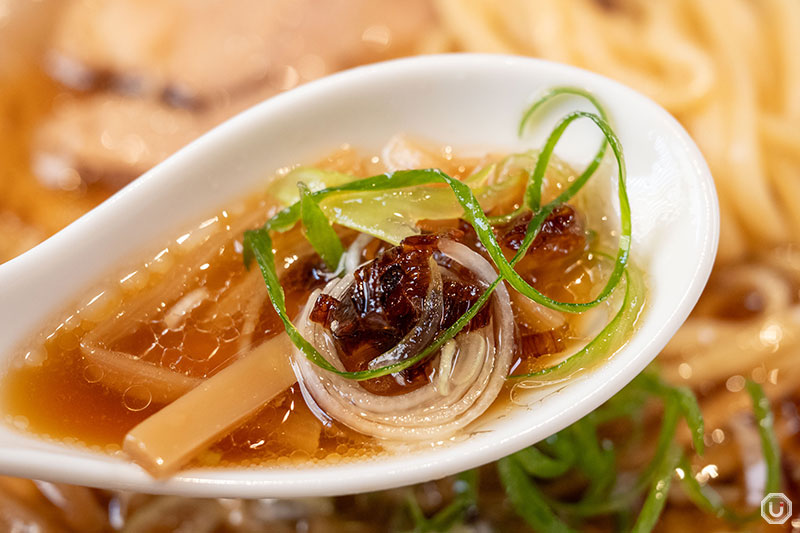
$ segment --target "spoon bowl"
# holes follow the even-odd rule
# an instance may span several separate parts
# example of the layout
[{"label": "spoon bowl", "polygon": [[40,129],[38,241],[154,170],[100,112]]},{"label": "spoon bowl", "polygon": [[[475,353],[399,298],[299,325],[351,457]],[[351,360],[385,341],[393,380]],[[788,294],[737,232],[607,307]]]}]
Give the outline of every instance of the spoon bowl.
[{"label": "spoon bowl", "polygon": [[[549,130],[545,128],[520,141],[515,131],[524,108],[544,89],[564,85],[585,88],[604,103],[625,151],[633,227],[633,259],[648,277],[647,311],[627,344],[609,360],[564,382],[526,391],[521,405],[507,412],[491,411],[480,418],[478,429],[464,439],[423,450],[325,466],[194,469],[157,481],[124,457],[107,455],[40,439],[0,422],[0,474],[116,489],[210,497],[292,497],[334,495],[384,489],[438,478],[493,461],[543,439],[583,417],[622,388],[651,362],[687,317],[705,285],[714,260],[719,232],[719,216],[713,180],[699,151],[684,129],[664,110],[645,97],[613,81],[579,69],[540,60],[508,56],[461,54],[405,59],[358,68],[308,84],[265,101],[202,136],[41,245],[0,266],[0,378],[12,365],[19,347],[55,315],[80,299],[83,293],[154,244],[191,227],[229,203],[258,188],[273,171],[288,165],[313,160],[344,143],[373,150],[401,131],[458,147],[507,152],[539,147]],[[600,137],[589,125],[572,127],[556,152],[563,159],[581,169],[596,150]],[[551,117],[585,104],[565,97]]]}]

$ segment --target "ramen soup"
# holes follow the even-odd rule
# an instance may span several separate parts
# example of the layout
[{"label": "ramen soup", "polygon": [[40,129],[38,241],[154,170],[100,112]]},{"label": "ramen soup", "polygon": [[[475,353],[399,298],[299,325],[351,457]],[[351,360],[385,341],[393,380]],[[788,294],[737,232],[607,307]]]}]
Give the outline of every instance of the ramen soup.
[{"label": "ramen soup", "polygon": [[[458,156],[452,149],[397,136],[376,156],[345,146],[312,166],[283,169],[256,194],[228,207],[160,247],[159,251],[92,293],[93,297],[62,315],[56,326],[44,330],[20,354],[1,388],[7,422],[44,437],[126,456],[159,477],[186,466],[249,465],[347,461],[405,447],[437,445],[468,436],[493,404],[512,409],[521,389],[563,379],[614,354],[633,330],[643,302],[642,281],[629,263],[630,224],[621,148],[601,114],[574,113],[565,117],[540,150],[508,155]],[[551,154],[566,125],[579,118],[593,120],[606,136],[602,147],[587,147],[593,162],[579,174]],[[548,93],[537,105],[560,94],[581,91],[562,89]],[[605,152],[616,157],[601,165]]]}]

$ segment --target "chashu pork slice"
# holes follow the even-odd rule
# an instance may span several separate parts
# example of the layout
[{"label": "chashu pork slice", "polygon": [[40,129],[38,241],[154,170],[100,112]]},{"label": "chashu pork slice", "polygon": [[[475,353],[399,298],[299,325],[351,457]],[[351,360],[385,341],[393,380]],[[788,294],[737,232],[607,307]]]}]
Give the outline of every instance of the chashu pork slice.
[{"label": "chashu pork slice", "polygon": [[269,82],[279,88],[358,64],[417,52],[420,39],[436,25],[435,16],[428,0],[160,0],[70,0],[54,32],[51,70],[63,83],[85,89],[118,84],[129,90],[180,97],[182,101],[206,101],[223,94],[227,97],[258,84]]},{"label": "chashu pork slice", "polygon": [[111,92],[98,92],[83,97],[61,98],[48,117],[40,123],[35,135],[32,154],[34,171],[39,180],[51,188],[62,188],[63,181],[76,174],[87,184],[96,183],[111,191],[120,188],[199,136],[228,118],[272,95],[275,91],[267,86],[234,100],[209,108],[194,110],[170,106],[158,99],[126,96]]}]

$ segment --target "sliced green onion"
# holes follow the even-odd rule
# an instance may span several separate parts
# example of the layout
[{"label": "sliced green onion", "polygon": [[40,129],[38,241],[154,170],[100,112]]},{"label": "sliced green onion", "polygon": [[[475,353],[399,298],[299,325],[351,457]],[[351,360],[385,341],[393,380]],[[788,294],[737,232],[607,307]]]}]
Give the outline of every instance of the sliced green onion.
[{"label": "sliced green onion", "polygon": [[657,441],[653,458],[648,466],[642,474],[641,479],[644,484],[654,475],[657,475],[659,466],[667,455],[671,447],[677,431],[677,427],[682,413],[680,406],[675,396],[668,396],[663,399],[665,401],[661,427]]},{"label": "sliced green onion", "polygon": [[[576,312],[597,305],[609,295],[621,278],[627,261],[630,238],[630,211],[623,209],[623,231],[627,226],[627,239],[620,237],[620,247],[614,269],[603,291],[594,301],[582,304],[558,302],[544,296],[522,279],[513,269],[513,264],[507,261],[493,234],[491,225],[469,186],[435,169],[424,169],[397,172],[375,176],[308,194],[317,200],[338,191],[357,190],[384,190],[433,183],[445,183],[451,188],[465,212],[465,218],[471,225],[502,273],[498,278],[470,308],[466,313],[424,350],[412,358],[380,368],[357,372],[343,372],[330,365],[309,342],[302,337],[286,313],[284,294],[277,277],[269,229],[282,229],[296,222],[303,215],[294,205],[281,211],[260,229],[245,232],[245,262],[254,257],[262,270],[272,302],[292,341],[310,361],[324,369],[350,379],[361,380],[371,379],[404,370],[434,353],[448,340],[456,335],[477,313],[499,283],[508,277],[503,272],[511,272],[529,290],[527,296],[532,292],[540,297],[532,299],[551,308]],[[620,194],[624,197],[624,164],[619,153]],[[526,240],[532,242],[535,231],[531,223]],[[513,261],[517,261],[525,254],[522,247]],[[615,139],[613,132],[608,129],[603,131]],[[580,115],[573,114],[567,121],[575,120]],[[612,148],[619,150],[618,142],[612,142]],[[601,119],[595,115],[590,115],[596,121]],[[621,203],[623,207],[629,204]]]},{"label": "sliced green onion", "polygon": [[[679,419],[680,409],[673,397],[669,397],[666,402],[655,452],[648,467],[641,473],[632,487],[622,492],[608,494],[608,490],[594,493],[577,503],[570,503],[552,502],[555,507],[567,513],[578,516],[588,516],[605,515],[622,511],[635,503],[641,493],[653,480],[657,470],[662,461],[667,454],[675,436]],[[579,441],[582,456],[597,445],[589,445],[588,450],[582,441]],[[606,484],[604,488],[608,489],[611,485]]]},{"label": "sliced green onion", "polygon": [[649,373],[646,373],[641,376],[650,390],[658,394],[666,399],[671,398],[676,402],[689,428],[693,444],[698,454],[703,455],[705,444],[703,440],[704,430],[704,422],[702,413],[696,397],[692,391],[687,387],[678,387],[667,384],[659,376]]},{"label": "sliced green onion", "polygon": [[453,501],[430,518],[425,518],[415,497],[411,504],[412,514],[415,524],[414,533],[441,533],[449,531],[465,518],[466,514],[477,505],[479,476],[478,470],[469,470],[458,475],[453,487],[455,494]]},{"label": "sliced green onion", "polygon": [[615,454],[613,449],[603,447],[597,435],[597,426],[591,413],[572,425],[566,430],[572,433],[573,442],[580,443],[581,453],[576,454],[576,465],[579,469],[588,479],[590,483],[584,498],[584,502],[594,502],[603,497],[614,484],[616,480]]},{"label": "sliced green onion", "polygon": [[689,429],[693,444],[698,454],[701,455],[705,452],[705,444],[703,439],[704,433],[704,421],[702,413],[696,397],[687,387],[676,387],[674,393],[678,398],[679,404]]},{"label": "sliced green onion", "polygon": [[732,522],[746,522],[756,517],[760,513],[741,514],[731,508],[725,504],[722,498],[713,488],[708,485],[701,485],[693,475],[691,464],[687,458],[683,457],[679,465],[684,474],[680,484],[688,497],[699,509]]},{"label": "sliced green onion", "polygon": [[562,86],[548,89],[545,93],[540,96],[525,112],[522,117],[518,129],[518,136],[523,137],[527,126],[536,112],[542,108],[556,97],[563,95],[573,95],[582,97],[588,100],[595,108],[603,119],[608,121],[608,117],[604,107],[594,95],[588,91],[576,87]]},{"label": "sliced green onion", "polygon": [[774,417],[768,400],[761,386],[749,379],[746,384],[746,389],[752,400],[756,424],[760,437],[763,454],[767,468],[767,473],[765,487],[765,494],[780,491],[781,471],[780,447],[774,431]]},{"label": "sliced green onion", "polygon": [[680,448],[676,445],[671,444],[664,455],[658,462],[655,477],[640,513],[632,529],[632,533],[648,533],[653,530],[666,502],[672,479],[681,456]]},{"label": "sliced green onion", "polygon": [[272,241],[267,228],[245,231],[245,245],[249,257],[255,259],[262,272],[272,304],[282,322],[291,342],[313,363],[321,368],[346,378],[359,381],[377,378],[404,370],[435,353],[443,344],[453,337],[472,320],[489,298],[494,289],[499,285],[501,278],[497,279],[455,323],[442,333],[424,350],[411,358],[376,369],[352,372],[341,371],[329,363],[299,332],[288,315],[285,302],[285,295],[277,276],[272,249]]},{"label": "sliced green onion", "polygon": [[[540,207],[542,186],[546,170],[556,145],[558,141],[570,123],[563,119],[554,129],[551,133],[538,159],[525,194],[525,200],[523,204],[530,209],[535,211]],[[579,188],[592,176],[601,163],[605,153],[609,140],[605,138],[602,144],[595,156],[576,181]],[[609,124],[602,107],[598,107],[600,113],[600,117],[604,124]]]},{"label": "sliced green onion", "polygon": [[621,344],[630,333],[641,311],[644,301],[644,283],[639,272],[633,268],[627,268],[625,274],[626,285],[622,304],[616,314],[600,332],[600,333],[581,349],[560,362],[551,366],[531,373],[510,375],[508,379],[539,378],[545,378],[549,381],[561,379],[593,365],[601,358],[605,357]]},{"label": "sliced green onion", "polygon": [[512,505],[518,514],[536,531],[552,533],[568,533],[574,531],[562,521],[558,517],[551,509],[545,497],[534,483],[529,479],[521,465],[512,455],[497,461],[497,467],[501,481]]},{"label": "sliced green onion", "polygon": [[292,323],[287,313],[284,290],[280,284],[276,269],[272,243],[268,229],[261,228],[256,230],[245,231],[244,244],[246,262],[250,256],[254,258],[259,266],[266,283],[271,302],[283,323],[288,336],[298,349],[302,350],[305,356],[315,364],[324,369],[333,372],[340,372],[327,361],[300,333]]},{"label": "sliced green onion", "polygon": [[[310,361],[324,369],[354,380],[372,379],[406,369],[434,353],[445,342],[456,335],[477,313],[499,283],[505,280],[522,294],[549,308],[566,312],[580,312],[597,305],[608,297],[619,283],[625,271],[630,247],[630,210],[625,187],[625,166],[619,141],[604,119],[592,113],[574,112],[564,118],[547,140],[546,149],[552,150],[569,124],[580,118],[589,118],[600,128],[614,152],[618,167],[619,198],[622,230],[614,268],[605,286],[593,301],[582,303],[558,302],[539,292],[514,271],[514,264],[522,258],[533,241],[542,223],[556,205],[551,204],[540,210],[531,220],[522,246],[511,262],[506,259],[493,233],[491,225],[469,185],[455,179],[436,169],[409,170],[379,175],[312,192],[300,186],[301,201],[279,212],[260,229],[246,232],[244,258],[247,265],[255,257],[264,277],[271,300],[293,343]],[[318,203],[332,194],[350,191],[375,191],[396,189],[442,182],[449,186],[464,211],[464,217],[474,228],[478,237],[499,270],[501,274],[472,307],[429,346],[414,357],[381,368],[358,372],[344,372],[334,368],[298,331],[286,313],[284,293],[277,276],[269,230],[286,230],[302,218],[308,232],[312,227],[317,251],[326,254],[325,260],[330,265],[341,256],[337,236],[333,244],[323,242],[333,231],[329,224],[321,225]],[[578,191],[582,183],[574,183],[558,198],[569,198]]]},{"label": "sliced green onion", "polygon": [[593,412],[598,425],[614,420],[626,418],[636,421],[641,420],[646,401],[652,396],[651,390],[644,384],[644,379],[650,372],[645,371],[632,380],[628,385],[616,394],[604,404],[599,407]]},{"label": "sliced green onion", "polygon": [[341,241],[326,216],[311,195],[308,187],[300,181],[297,185],[300,196],[300,206],[301,216],[306,238],[325,263],[329,270],[336,271],[344,251]]},{"label": "sliced green onion", "polygon": [[[606,404],[577,423],[530,449],[510,456],[519,471],[515,472],[509,465],[497,464],[500,472],[513,482],[507,485],[510,500],[525,493],[530,505],[543,506],[533,517],[528,517],[515,505],[519,513],[531,524],[544,529],[548,517],[556,517],[555,512],[577,517],[610,516],[624,518],[635,506],[649,485],[649,490],[632,530],[636,532],[652,531],[662,511],[676,468],[682,469],[682,485],[690,500],[702,510],[734,523],[743,523],[760,518],[759,511],[742,514],[726,505],[718,493],[709,486],[700,484],[692,473],[691,464],[674,441],[680,418],[685,419],[693,434],[703,435],[703,421],[693,393],[687,388],[670,386],[651,372],[645,371]],[[634,484],[622,492],[617,492],[603,477],[605,459],[600,451],[597,435],[597,423],[612,420],[613,416],[603,414],[606,407],[610,406],[611,412],[627,416],[632,411],[621,409],[619,404],[634,401],[642,404],[655,395],[664,402],[664,412],[653,457],[647,468],[642,471]],[[582,500],[576,503],[565,503],[551,499],[540,491],[533,480],[521,478],[526,474],[533,477],[545,478],[550,466],[546,459],[542,461],[540,446],[551,453],[555,452],[557,444],[571,448],[570,454],[578,459],[574,465],[587,477],[590,483]],[[767,480],[764,494],[780,490],[780,461],[778,444],[774,432],[770,407],[761,387],[748,381],[747,390],[751,397],[767,466]],[[553,456],[563,457],[563,450]],[[703,450],[695,443],[696,450]]]},{"label": "sliced green onion", "polygon": [[[540,160],[546,158],[555,146],[568,126],[578,118],[586,118],[594,122],[603,133],[612,149],[618,166],[618,195],[620,210],[621,230],[617,254],[612,272],[604,287],[593,301],[582,303],[573,303],[559,302],[544,295],[531,286],[514,270],[512,265],[505,259],[497,241],[493,238],[488,242],[481,241],[502,275],[514,289],[535,302],[558,311],[575,313],[584,311],[595,306],[606,299],[613,291],[619,283],[627,264],[631,242],[631,214],[626,185],[626,170],[623,153],[619,140],[606,121],[592,113],[578,111],[566,115],[549,136],[542,153]],[[574,195],[586,182],[579,179],[573,184],[553,202],[536,211],[529,225],[528,231],[518,254],[524,255],[536,236],[539,227],[555,206]],[[466,209],[466,219],[477,229],[477,225],[489,224],[484,213],[474,218],[474,214]],[[541,179],[534,181],[535,188],[541,188]],[[454,189],[458,197],[459,192]]]},{"label": "sliced green onion", "polygon": [[297,184],[304,183],[310,191],[314,192],[328,187],[340,185],[357,179],[354,175],[310,167],[299,167],[276,179],[269,185],[267,192],[273,196],[284,205],[290,205],[300,200]]},{"label": "sliced green onion", "polygon": [[551,436],[536,445],[544,451],[559,460],[574,465],[577,455],[573,444],[566,434],[562,431]]},{"label": "sliced green onion", "polygon": [[[541,197],[541,187],[555,144],[553,144],[547,153],[542,152],[538,158],[534,170],[530,175],[524,195],[524,200],[518,209],[509,214],[492,217],[492,223],[502,223],[507,222],[529,208],[534,210],[538,209]],[[609,122],[607,114],[601,103],[589,92],[578,88],[570,87],[556,87],[548,90],[535,101],[524,113],[519,125],[518,135],[521,139],[524,135],[525,128],[537,111],[541,109],[553,99],[562,95],[574,95],[586,98],[596,109],[603,121]],[[574,183],[575,187],[570,187],[576,190],[568,195],[567,199],[573,195],[595,172],[603,160],[607,147],[607,141],[604,139],[593,159]],[[562,193],[558,200],[561,204],[566,201]]]},{"label": "sliced green onion", "polygon": [[[755,419],[761,441],[762,451],[766,467],[766,480],[764,490],[764,495],[780,491],[781,472],[780,467],[780,449],[774,432],[773,421],[773,415],[768,400],[761,386],[749,380],[746,384],[746,389],[752,400]],[[749,513],[741,513],[727,505],[719,494],[710,485],[701,485],[692,473],[691,465],[688,459],[683,457],[679,466],[685,472],[682,481],[682,487],[691,501],[700,509],[731,522],[740,523],[751,521],[759,518],[761,513],[757,510]]]},{"label": "sliced green onion", "polygon": [[514,456],[528,475],[540,478],[552,478],[561,476],[569,470],[573,465],[574,461],[551,457],[540,450],[535,446],[531,446],[516,453]]}]

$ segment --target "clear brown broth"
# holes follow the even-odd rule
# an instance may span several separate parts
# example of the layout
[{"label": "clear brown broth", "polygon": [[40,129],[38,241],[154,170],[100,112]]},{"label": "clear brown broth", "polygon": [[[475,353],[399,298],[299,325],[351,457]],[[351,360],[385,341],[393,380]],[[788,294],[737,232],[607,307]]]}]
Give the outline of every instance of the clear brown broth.
[{"label": "clear brown broth", "polygon": [[[0,399],[7,422],[39,436],[110,453],[119,453],[125,433],[165,405],[129,394],[132,388],[147,385],[133,382],[127,391],[105,385],[94,366],[86,361],[79,347],[82,338],[117,309],[123,309],[149,291],[158,291],[192,253],[172,243],[164,254],[133,270],[137,276],[120,276],[125,280],[108,292],[119,296],[107,298],[102,310],[82,308],[54,328],[39,335],[44,351],[36,358],[20,359],[0,387]],[[308,409],[297,384],[274,399],[254,417],[210,447],[195,460],[195,466],[265,465],[313,462],[347,461],[382,452],[380,441],[355,432],[331,419],[321,421]],[[237,346],[246,318],[246,300],[241,301],[230,316],[214,317],[214,301],[203,303],[190,312],[180,328],[165,328],[164,315],[177,299],[156,302],[161,310],[114,336],[108,347],[189,376],[207,379],[240,356]],[[221,212],[215,218],[220,230],[228,233],[212,257],[200,270],[195,269],[181,288],[181,296],[202,287],[217,301],[223,300],[245,277],[237,223],[256,212],[260,223],[273,208],[259,194],[243,202],[240,208]],[[594,291],[595,265],[587,253],[566,273],[562,270],[536,280],[538,287],[553,297],[563,299],[583,299]],[[381,171],[375,158],[359,158],[347,147],[320,162],[318,166],[365,175]],[[281,332],[282,325],[267,299],[259,309],[253,345]],[[309,252],[299,228],[276,237],[277,264],[284,258]],[[470,173],[476,161],[449,158],[442,161],[446,171],[458,177]],[[529,359],[518,353],[516,371],[532,370],[545,365],[550,356]],[[292,315],[305,303],[309,291],[288,291],[287,302]],[[508,409],[512,401],[511,386],[499,395],[491,412]],[[569,345],[580,341],[569,337],[573,323],[561,339]],[[147,272],[147,282],[140,280],[142,272]],[[137,279],[134,289],[130,287],[132,279]]]}]

